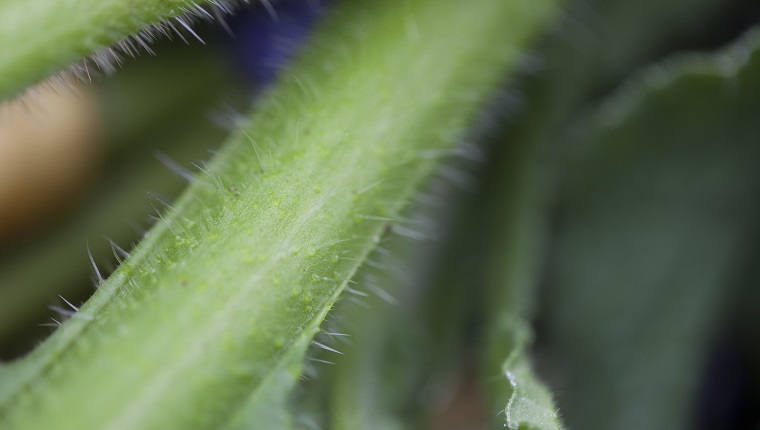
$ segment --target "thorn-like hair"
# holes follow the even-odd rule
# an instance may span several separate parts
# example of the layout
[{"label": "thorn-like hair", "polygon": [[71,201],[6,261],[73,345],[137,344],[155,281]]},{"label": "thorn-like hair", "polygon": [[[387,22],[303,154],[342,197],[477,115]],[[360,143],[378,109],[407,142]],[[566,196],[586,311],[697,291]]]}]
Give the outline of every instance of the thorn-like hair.
[{"label": "thorn-like hair", "polygon": [[[175,16],[167,16],[163,21],[149,25],[140,31],[94,53],[69,67],[68,71],[78,82],[92,82],[93,77],[96,73],[113,74],[122,64],[124,57],[135,58],[144,52],[155,57],[156,53],[150,46],[161,38],[172,40],[174,34],[186,44],[190,43],[186,35],[191,36],[202,44],[207,44],[193,28],[197,22],[214,22],[219,24],[228,34],[232,35],[232,31],[225,19],[244,5],[250,4],[250,0],[209,0],[202,2],[196,1],[187,6],[180,8],[180,13]],[[273,19],[277,20],[277,14],[270,1],[262,0],[264,6]]]}]

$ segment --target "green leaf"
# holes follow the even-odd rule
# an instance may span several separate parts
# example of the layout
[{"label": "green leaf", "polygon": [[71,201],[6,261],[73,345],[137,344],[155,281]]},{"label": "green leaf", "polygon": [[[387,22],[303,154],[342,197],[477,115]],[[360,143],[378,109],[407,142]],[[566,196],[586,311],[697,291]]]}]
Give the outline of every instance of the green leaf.
[{"label": "green leaf", "polygon": [[720,54],[683,56],[649,68],[579,124],[569,147],[574,149],[572,162],[562,180],[562,193],[548,286],[545,324],[547,367],[556,370],[553,375],[564,417],[571,428],[598,429],[670,429],[689,428],[698,380],[709,345],[720,325],[726,302],[735,290],[735,273],[743,269],[745,253],[755,245],[746,232],[755,228],[758,215],[760,145],[756,145],[760,130],[755,114],[760,108],[760,39],[755,32]]},{"label": "green leaf", "polygon": [[540,155],[540,151],[532,145],[535,141],[505,142],[502,137],[492,156],[497,158],[488,177],[485,202],[481,212],[488,215],[479,223],[486,247],[484,268],[486,289],[483,298],[483,332],[481,365],[481,377],[489,402],[491,428],[558,430],[563,429],[551,393],[533,370],[530,348],[533,338],[531,325],[538,293],[537,283],[546,250],[545,239],[547,186],[551,166]]},{"label": "green leaf", "polygon": [[305,338],[313,336],[344,287],[377,242],[388,218],[395,218],[438,163],[431,153],[445,153],[453,147],[516,62],[517,55],[551,14],[554,2],[485,0],[474,7],[458,0],[429,0],[390,2],[343,1],[317,31],[308,48],[252,113],[250,122],[234,136],[172,208],[166,211],[130,257],[77,313],[27,359],[0,369],[0,426],[7,428],[217,428],[238,413],[248,398],[268,399],[269,378],[291,360]]},{"label": "green leaf", "polygon": [[558,430],[562,429],[552,395],[534,373],[527,354],[527,349],[532,339],[532,331],[525,321],[519,319],[515,319],[509,322],[509,327],[512,337],[510,343],[513,347],[503,365],[503,373],[510,385],[510,395],[504,410],[504,414],[507,429],[515,429]]}]

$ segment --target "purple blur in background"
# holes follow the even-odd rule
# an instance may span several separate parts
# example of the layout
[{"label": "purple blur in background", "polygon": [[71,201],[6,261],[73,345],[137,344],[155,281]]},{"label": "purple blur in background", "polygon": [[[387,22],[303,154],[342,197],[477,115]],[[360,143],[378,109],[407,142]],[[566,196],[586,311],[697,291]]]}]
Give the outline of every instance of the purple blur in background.
[{"label": "purple blur in background", "polygon": [[278,73],[302,44],[316,19],[325,9],[321,1],[293,0],[281,0],[265,4],[260,3],[236,17],[231,26],[234,36],[232,43],[233,54],[246,81],[258,88],[271,84]]}]

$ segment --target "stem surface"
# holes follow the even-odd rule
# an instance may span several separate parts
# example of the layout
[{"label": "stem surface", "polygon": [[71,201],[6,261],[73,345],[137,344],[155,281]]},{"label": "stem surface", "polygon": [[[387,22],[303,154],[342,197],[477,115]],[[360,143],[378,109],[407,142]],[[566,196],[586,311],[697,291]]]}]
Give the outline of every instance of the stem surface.
[{"label": "stem surface", "polygon": [[553,10],[553,0],[480,0],[476,6],[459,0],[380,1],[342,1],[315,33],[308,48],[252,113],[250,122],[234,136],[173,207],[167,209],[128,260],[106,281],[80,311],[28,358],[0,370],[0,428],[91,428],[118,429],[217,428],[230,420],[248,398],[262,398],[270,377],[281,377],[277,370],[304,350],[345,285],[440,159],[446,156],[506,77],[522,50]]}]

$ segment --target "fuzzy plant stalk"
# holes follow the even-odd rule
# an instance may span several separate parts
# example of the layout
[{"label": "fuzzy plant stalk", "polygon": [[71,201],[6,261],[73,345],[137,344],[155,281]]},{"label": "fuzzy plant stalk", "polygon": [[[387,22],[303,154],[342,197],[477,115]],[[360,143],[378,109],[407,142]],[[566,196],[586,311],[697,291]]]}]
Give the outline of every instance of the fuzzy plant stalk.
[{"label": "fuzzy plant stalk", "polygon": [[0,98],[10,96],[49,74],[68,67],[73,63],[89,56],[72,68],[82,79],[89,80],[94,73],[112,71],[124,56],[134,56],[140,53],[153,53],[150,46],[156,37],[174,37],[185,40],[198,37],[191,27],[193,20],[204,19],[224,22],[224,16],[232,12],[235,4],[243,1],[219,0],[48,0],[42,1],[4,0],[0,7]]},{"label": "fuzzy plant stalk", "polygon": [[480,0],[476,5],[458,0],[345,1],[338,3],[315,32],[300,56],[252,111],[249,122],[236,132],[177,202],[158,214],[158,221],[132,253],[87,302],[54,335],[24,360],[0,367],[0,427],[12,429],[63,428],[143,429],[192,428],[222,428],[258,418],[257,428],[278,428],[263,422],[273,400],[282,398],[286,388],[297,379],[304,353],[339,294],[404,206],[442,158],[446,158],[518,61],[526,46],[556,9],[553,0]]}]

